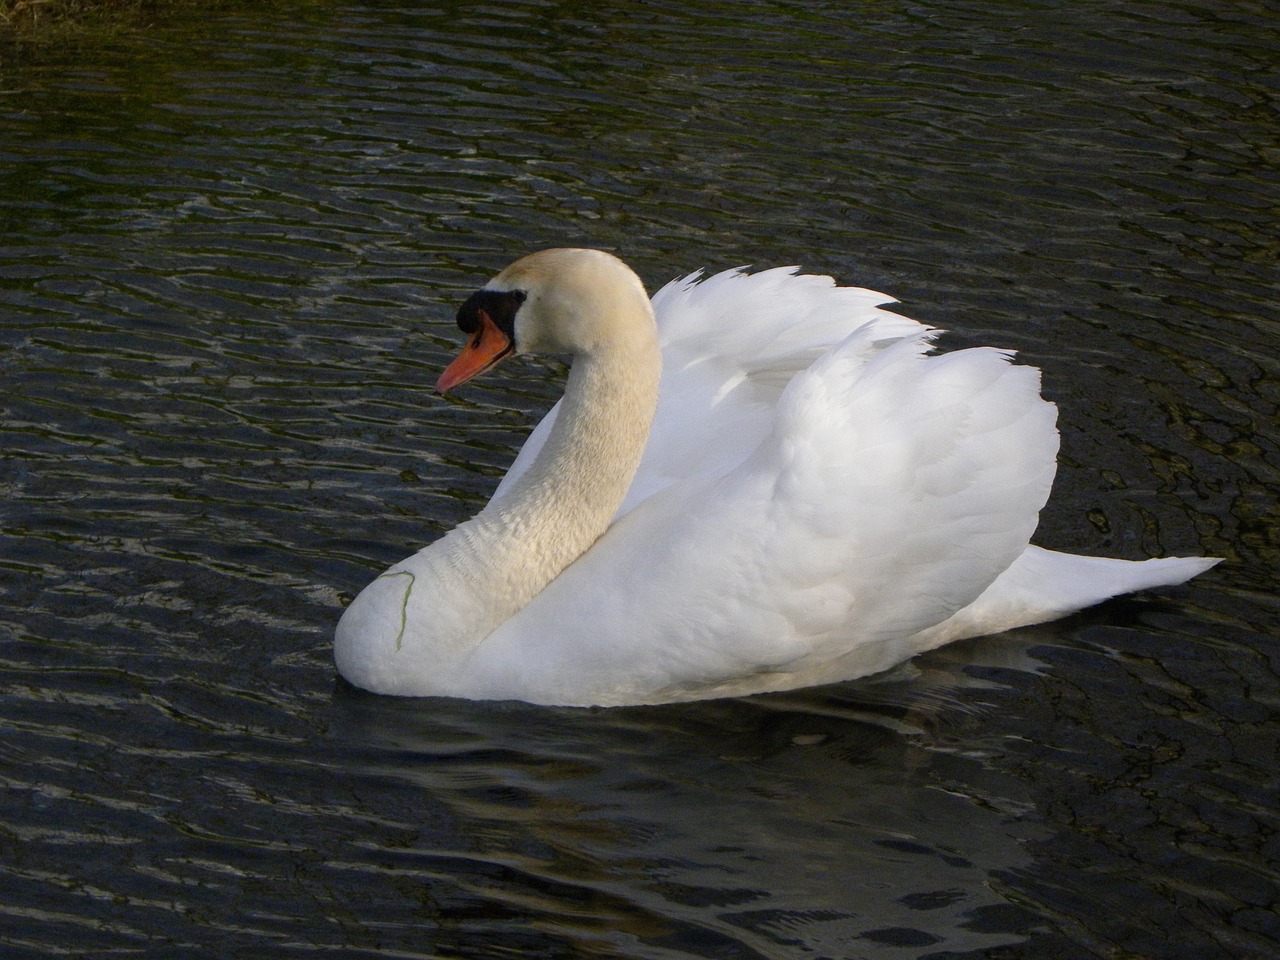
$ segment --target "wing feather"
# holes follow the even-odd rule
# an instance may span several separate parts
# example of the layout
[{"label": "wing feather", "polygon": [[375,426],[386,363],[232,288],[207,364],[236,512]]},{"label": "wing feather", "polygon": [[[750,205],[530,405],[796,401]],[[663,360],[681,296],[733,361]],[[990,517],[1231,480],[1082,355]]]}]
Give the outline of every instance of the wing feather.
[{"label": "wing feather", "polygon": [[[837,660],[848,677],[875,671],[909,656],[912,635],[943,621],[978,597],[1024,550],[1051,485],[1057,446],[1054,407],[1039,397],[1038,371],[1010,363],[1007,353],[983,348],[930,356],[928,330],[873,315],[790,382],[773,404],[752,449],[721,458],[717,467],[667,479],[660,491],[643,499],[523,611],[497,630],[477,651],[499,697],[504,683],[538,688],[543,699],[564,702],[557,686],[570,676],[578,697],[588,687],[592,703],[631,702],[643,691],[661,691],[664,699],[705,694],[722,681],[738,693],[788,684],[779,678],[821,673]],[[530,633],[556,637],[544,648],[526,641]]]}]

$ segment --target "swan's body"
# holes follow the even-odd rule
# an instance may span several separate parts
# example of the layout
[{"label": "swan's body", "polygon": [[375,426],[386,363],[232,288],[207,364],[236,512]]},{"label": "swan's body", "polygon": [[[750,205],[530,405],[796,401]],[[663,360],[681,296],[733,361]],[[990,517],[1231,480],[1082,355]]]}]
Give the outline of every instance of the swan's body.
[{"label": "swan's body", "polygon": [[559,249],[518,260],[464,305],[458,321],[475,339],[440,381],[445,390],[514,351],[568,352],[574,356],[564,398],[539,425],[485,510],[435,543],[389,569],[356,597],[339,624],[334,648],[339,672],[357,686],[385,694],[522,700],[561,705],[620,705],[739,695],[849,679],[882,670],[943,643],[1053,619],[1120,593],[1185,581],[1217,561],[1196,557],[1131,562],[1053,553],[1028,544],[1056,471],[1056,409],[1039,396],[1039,373],[988,347],[930,356],[930,329],[879,308],[889,298],[783,269],[750,275],[738,271],[670,283],[650,303],[636,275],[609,254]]}]

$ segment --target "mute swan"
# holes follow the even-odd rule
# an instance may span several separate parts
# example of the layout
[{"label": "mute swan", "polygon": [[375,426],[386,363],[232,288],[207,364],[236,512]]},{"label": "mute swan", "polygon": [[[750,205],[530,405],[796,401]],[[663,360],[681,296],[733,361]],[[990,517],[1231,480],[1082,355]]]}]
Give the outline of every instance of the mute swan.
[{"label": "mute swan", "polygon": [[358,687],[383,694],[520,700],[557,705],[625,705],[741,695],[843,680],[877,672],[944,643],[1060,617],[1120,593],[1183,582],[1218,562],[1210,558],[1168,558],[1136,562],[1066,555],[1028,545],[1056,471],[1056,408],[1039,396],[1039,372],[990,347],[929,354],[931,329],[880,308],[890,298],[784,268],[679,279],[649,299],[638,276],[612,254],[557,248],[518,259],[462,304],[456,322],[471,340],[436,385],[443,393],[517,352],[567,353],[573,359],[563,398],[535,430],[486,508],[442,538],[387,570],[356,597],[338,623],[334,654],[339,673]]}]

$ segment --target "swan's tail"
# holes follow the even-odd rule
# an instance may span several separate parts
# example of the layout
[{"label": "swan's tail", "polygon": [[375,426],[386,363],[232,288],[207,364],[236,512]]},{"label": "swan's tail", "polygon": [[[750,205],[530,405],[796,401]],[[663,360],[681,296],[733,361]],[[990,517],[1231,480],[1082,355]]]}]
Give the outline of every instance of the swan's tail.
[{"label": "swan's tail", "polygon": [[1122,594],[1180,584],[1220,563],[1220,558],[1176,557],[1134,561],[1066,554],[1030,546],[1015,565],[1027,564],[1041,597],[1067,614]]},{"label": "swan's tail", "polygon": [[1030,546],[1014,562],[977,600],[942,623],[926,631],[928,648],[967,637],[986,635],[1056,619],[1117,596],[1132,592],[1180,584],[1220,563],[1220,558],[1177,557],[1134,561],[1066,554]]}]

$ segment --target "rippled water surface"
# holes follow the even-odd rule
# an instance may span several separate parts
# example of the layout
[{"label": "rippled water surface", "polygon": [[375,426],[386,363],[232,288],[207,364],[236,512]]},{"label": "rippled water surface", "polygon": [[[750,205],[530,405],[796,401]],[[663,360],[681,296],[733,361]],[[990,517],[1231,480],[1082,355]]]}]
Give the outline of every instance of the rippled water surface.
[{"label": "rippled water surface", "polygon": [[[43,49],[3,47],[0,73],[0,348],[3,352],[0,579],[0,952],[6,957],[395,957],[1264,958],[1280,953],[1277,624],[1278,196],[1280,11],[1271,0],[879,0],[875,2],[316,2],[233,7],[111,39]],[[645,709],[587,711],[368,697],[334,680],[329,640],[344,603],[379,570],[479,508],[561,381],[558,364],[521,361],[443,401],[429,387],[460,338],[450,321],[459,298],[516,255],[553,243],[609,247],[633,263],[652,287],[694,268],[793,263],[898,295],[911,316],[951,330],[944,344],[997,343],[1040,366],[1062,413],[1062,470],[1037,540],[1047,546],[1135,558],[1167,553],[1215,553],[1228,561],[1190,586],[1104,606],[1068,621],[947,648],[882,678],[780,696]]]}]

